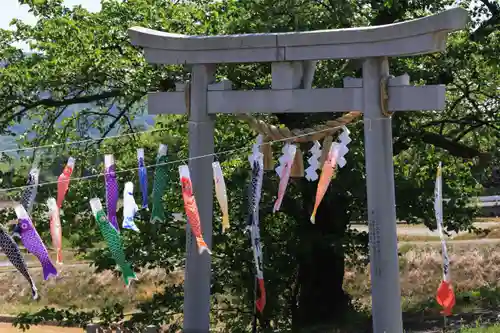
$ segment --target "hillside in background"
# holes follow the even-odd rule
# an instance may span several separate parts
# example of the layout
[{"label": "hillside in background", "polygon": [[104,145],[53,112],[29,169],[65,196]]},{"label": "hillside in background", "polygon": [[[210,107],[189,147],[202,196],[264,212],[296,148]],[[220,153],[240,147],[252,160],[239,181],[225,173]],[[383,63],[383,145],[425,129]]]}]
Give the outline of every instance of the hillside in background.
[{"label": "hillside in background", "polygon": [[[27,120],[22,120],[21,122],[9,127],[8,130],[16,136],[4,135],[0,135],[0,151],[15,149],[19,147],[16,138],[29,130],[33,124],[33,121]],[[144,103],[142,113],[135,116],[131,121],[135,129],[139,131],[147,129],[154,124],[155,116],[151,116],[147,115],[147,110],[146,103]],[[70,117],[83,109],[87,109],[93,106],[90,104],[75,104],[67,107],[61,114],[56,123],[60,124],[63,119]],[[84,139],[91,138],[99,138],[102,134],[96,129],[92,129],[88,132],[86,128],[81,134]],[[108,134],[108,136],[112,136],[120,132],[120,127],[115,127]],[[112,115],[117,115],[118,111],[116,107],[112,107],[109,111]],[[0,61],[0,67],[5,67],[9,65],[4,61]],[[50,91],[43,93],[39,96],[50,96]],[[30,140],[34,138],[33,133],[29,133],[28,137]],[[34,54],[31,52],[26,52],[25,55],[28,56]],[[14,155],[16,154],[9,153],[9,155]],[[89,120],[93,120],[91,116]]]}]

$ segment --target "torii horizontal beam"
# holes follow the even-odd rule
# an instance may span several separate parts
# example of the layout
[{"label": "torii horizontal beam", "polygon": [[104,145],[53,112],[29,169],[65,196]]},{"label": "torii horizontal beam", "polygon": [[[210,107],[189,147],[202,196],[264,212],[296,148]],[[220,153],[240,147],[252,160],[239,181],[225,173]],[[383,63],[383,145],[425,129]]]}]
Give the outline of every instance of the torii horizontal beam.
[{"label": "torii horizontal beam", "polygon": [[[361,79],[346,78],[343,85],[349,88],[301,89],[282,89],[239,91],[231,91],[230,82],[226,81],[208,86],[207,106],[209,114],[268,113],[304,113],[362,111],[363,107],[363,101],[362,96],[363,92]],[[401,77],[389,79],[388,85],[389,101],[388,107],[389,111],[438,110],[445,109],[445,85],[411,86],[406,82],[402,82],[401,79],[410,80],[406,74]],[[186,114],[186,97],[183,85],[177,85],[177,92],[156,92],[148,94],[148,114]]]},{"label": "torii horizontal beam", "polygon": [[163,32],[140,27],[128,29],[132,44],[145,48],[145,57],[148,63],[169,64],[243,63],[332,59],[349,59],[388,56],[409,56],[444,51],[448,32],[464,28],[468,15],[463,8],[454,8],[438,14],[400,23],[368,27],[284,33],[270,33],[211,36],[192,36]]}]

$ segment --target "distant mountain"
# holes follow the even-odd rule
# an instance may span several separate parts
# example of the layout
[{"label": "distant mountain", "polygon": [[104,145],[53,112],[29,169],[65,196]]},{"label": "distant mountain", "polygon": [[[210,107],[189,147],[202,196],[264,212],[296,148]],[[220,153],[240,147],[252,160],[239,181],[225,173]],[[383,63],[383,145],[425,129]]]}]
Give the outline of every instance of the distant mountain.
[{"label": "distant mountain", "polygon": [[[148,128],[154,125],[155,120],[155,116],[147,115],[147,110],[144,110],[142,115],[138,115],[134,116],[133,125],[139,127]],[[90,104],[76,104],[67,108],[60,117],[57,124],[61,122],[64,118],[70,117],[81,110],[90,107]],[[17,148],[16,137],[10,136],[0,136],[0,150],[13,149]],[[32,126],[34,122],[30,120],[24,120],[19,123],[9,127],[9,130],[18,135],[23,133]],[[100,138],[100,133],[94,129],[90,129],[90,131],[84,134],[97,138]],[[115,115],[119,112],[115,106],[110,109],[111,114]],[[0,61],[0,67],[8,66],[7,61]],[[42,94],[40,96],[46,98],[50,96],[50,91]],[[108,135],[117,135],[117,129],[113,129]],[[30,55],[34,52],[26,52],[26,55]],[[110,118],[109,123],[113,120]]]}]

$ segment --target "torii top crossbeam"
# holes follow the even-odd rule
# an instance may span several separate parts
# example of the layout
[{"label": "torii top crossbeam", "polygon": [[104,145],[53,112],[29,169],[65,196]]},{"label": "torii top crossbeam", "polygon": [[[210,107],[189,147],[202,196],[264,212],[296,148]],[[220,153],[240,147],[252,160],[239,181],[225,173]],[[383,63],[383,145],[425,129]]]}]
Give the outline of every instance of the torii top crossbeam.
[{"label": "torii top crossbeam", "polygon": [[171,64],[242,63],[257,62],[264,62],[362,58],[388,56],[407,56],[437,52],[445,49],[447,33],[464,28],[468,16],[467,11],[461,8],[454,8],[435,15],[404,22],[380,26],[300,32],[205,36],[190,36],[157,31],[140,27],[128,29],[132,44],[144,48],[146,60],[150,63]]}]

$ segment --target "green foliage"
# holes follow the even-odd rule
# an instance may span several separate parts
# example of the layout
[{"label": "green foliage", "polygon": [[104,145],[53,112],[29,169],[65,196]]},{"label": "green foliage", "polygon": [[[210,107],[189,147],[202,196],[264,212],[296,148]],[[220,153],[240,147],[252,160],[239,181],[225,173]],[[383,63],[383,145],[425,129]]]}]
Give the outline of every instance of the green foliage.
[{"label": "green foliage", "polygon": [[[141,129],[132,123],[146,110],[146,92],[173,89],[174,82],[188,77],[188,73],[178,66],[153,66],[146,64],[142,52],[128,43],[127,28],[136,26],[194,35],[324,29],[390,23],[414,18],[442,10],[454,1],[300,1],[239,0],[174,2],[165,0],[103,0],[101,12],[90,13],[82,7],[66,8],[60,0],[25,1],[39,20],[33,27],[14,19],[15,31],[0,30],[0,55],[8,64],[0,73],[0,132],[9,135],[9,127],[26,118],[31,124],[18,141],[24,145],[49,145],[65,141],[89,139],[91,129],[105,137],[113,131],[124,132]],[[471,196],[479,194],[482,187],[475,180],[483,181],[498,158],[498,104],[500,34],[496,30],[473,40],[470,31],[450,35],[447,51],[441,54],[391,60],[391,70],[395,76],[407,72],[416,84],[448,84],[448,102],[445,112],[409,112],[393,116],[394,156],[398,218],[412,222],[422,221],[434,229],[432,201],[436,164],[442,160],[444,168],[445,219],[448,230],[468,229],[474,210],[465,206]],[[277,181],[273,173],[266,174],[263,197],[261,230],[264,247],[264,266],[268,302],[260,326],[282,331],[294,326],[294,314],[297,310],[299,263],[315,260],[318,247],[337,259],[325,261],[343,274],[345,255],[346,265],[366,263],[367,235],[348,230],[349,221],[366,220],[363,124],[350,125],[352,138],[347,166],[339,170],[322,207],[336,207],[338,215],[323,217],[331,227],[319,232],[308,223],[315,186],[302,180],[291,181],[282,213],[271,215]],[[104,200],[102,154],[114,153],[119,171],[136,167],[135,148],[146,148],[146,165],[154,164],[158,143],[169,143],[171,185],[164,198],[167,213],[182,212],[177,170],[180,160],[187,158],[187,120],[185,116],[156,117],[155,128],[158,132],[99,142],[57,146],[34,153],[43,155],[41,182],[54,182],[68,156],[76,157],[78,163],[73,177],[89,177],[88,181],[72,182],[64,206],[63,233],[76,248],[93,260],[98,270],[114,268],[107,249],[101,249],[102,240],[89,209],[88,199],[97,196]],[[246,217],[246,186],[249,177],[246,157],[253,134],[246,125],[229,116],[218,115],[215,139],[218,160],[222,163],[228,189],[232,227],[227,234],[220,233],[220,211],[214,210],[212,301],[214,323],[223,322],[227,331],[244,331],[250,323],[253,304],[253,263],[247,236],[242,232]],[[185,248],[184,225],[174,221],[150,225],[148,212],[141,212],[137,222],[142,233],[123,232],[126,253],[136,268],[160,267],[170,272],[183,266]],[[182,286],[169,286],[140,307],[140,312],[128,319],[129,325],[170,323],[182,307]],[[34,315],[20,314],[18,324],[35,324],[44,319],[82,325],[95,316],[110,322],[124,317],[120,306],[91,313],[46,309]],[[227,77],[240,89],[268,88],[270,83],[270,65],[245,64],[219,67],[217,77]],[[344,76],[359,76],[359,62],[339,60],[319,62],[314,87],[339,86]],[[33,217],[45,240],[49,239],[45,200],[56,193],[54,186],[40,187]],[[329,119],[331,115],[281,115],[262,117],[271,122],[281,122],[292,128],[303,127]],[[20,165],[10,170],[2,164],[3,187],[24,185],[31,157],[22,156]],[[118,173],[119,182],[133,181],[138,190],[136,171]],[[11,44],[16,41],[26,41],[36,53],[25,54]],[[0,221],[4,223],[14,218],[11,210]],[[148,169],[149,183],[153,184],[153,169]],[[3,162],[11,166],[11,157],[3,155]],[[8,199],[18,198],[19,193],[10,193]]]}]

